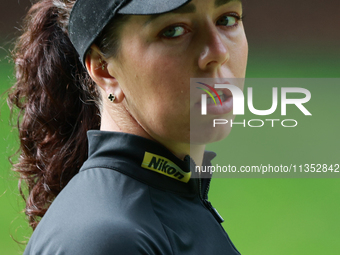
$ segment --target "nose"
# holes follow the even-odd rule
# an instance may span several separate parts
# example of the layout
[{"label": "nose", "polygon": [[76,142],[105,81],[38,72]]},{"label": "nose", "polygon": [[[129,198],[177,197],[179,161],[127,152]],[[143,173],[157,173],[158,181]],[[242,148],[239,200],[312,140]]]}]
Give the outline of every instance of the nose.
[{"label": "nose", "polygon": [[212,24],[207,27],[202,35],[202,41],[204,42],[202,51],[199,57],[198,64],[200,69],[205,70],[218,67],[223,65],[229,60],[230,56],[229,51],[227,47],[227,42],[225,37],[218,29],[215,25]]}]

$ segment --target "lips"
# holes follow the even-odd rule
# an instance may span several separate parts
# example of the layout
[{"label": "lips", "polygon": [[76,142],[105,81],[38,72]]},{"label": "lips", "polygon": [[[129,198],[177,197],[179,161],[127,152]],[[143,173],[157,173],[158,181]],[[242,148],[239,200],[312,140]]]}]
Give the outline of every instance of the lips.
[{"label": "lips", "polygon": [[[210,115],[222,115],[230,113],[233,109],[233,97],[231,91],[228,89],[216,89],[217,92],[222,102],[222,106],[217,96],[214,93],[214,98],[216,102],[216,106],[214,101],[208,94],[207,97],[207,114]],[[195,108],[201,110],[202,107],[201,103],[201,99],[199,99],[195,105]]]},{"label": "lips", "polygon": [[223,91],[219,90],[221,91],[217,91],[218,94],[213,96],[215,97],[213,98],[209,97],[208,96],[207,101],[208,106],[210,104],[221,103],[224,101],[225,101],[226,96],[224,95]]}]

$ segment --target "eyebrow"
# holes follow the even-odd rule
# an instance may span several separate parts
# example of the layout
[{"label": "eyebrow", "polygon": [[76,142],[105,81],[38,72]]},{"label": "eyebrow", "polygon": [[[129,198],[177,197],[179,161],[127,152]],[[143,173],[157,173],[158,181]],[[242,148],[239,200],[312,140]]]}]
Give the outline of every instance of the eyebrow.
[{"label": "eyebrow", "polygon": [[[196,6],[194,4],[190,3],[186,5],[185,5],[166,14],[180,14],[195,13],[196,11]],[[144,23],[144,26],[148,25],[151,22],[159,17],[164,15],[164,13],[160,14],[155,14],[150,16],[148,20]]]},{"label": "eyebrow", "polygon": [[[195,13],[196,11],[196,7],[194,4],[190,3],[188,4],[187,4],[166,14],[180,14]],[[242,3],[242,1],[240,0],[215,0],[214,6],[217,8],[223,5],[227,4],[231,2],[238,2]],[[159,17],[164,15],[164,13],[160,14],[155,14],[150,16],[144,24],[144,26],[146,26],[154,20],[158,18]]]},{"label": "eyebrow", "polygon": [[240,0],[215,0],[215,8],[216,8],[229,3],[232,2],[238,2],[242,3],[242,1]]}]

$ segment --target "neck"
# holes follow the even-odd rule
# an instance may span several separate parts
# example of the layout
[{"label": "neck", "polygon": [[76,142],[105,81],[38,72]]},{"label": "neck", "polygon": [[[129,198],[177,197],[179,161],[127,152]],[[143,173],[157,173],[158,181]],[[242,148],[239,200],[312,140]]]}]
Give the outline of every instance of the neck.
[{"label": "neck", "polygon": [[169,150],[177,157],[182,160],[183,160],[186,155],[189,155],[193,159],[197,166],[201,166],[202,164],[205,147],[205,145],[192,145],[189,143],[182,143],[164,139],[160,138],[155,138],[151,136],[128,114],[123,114],[125,113],[123,109],[115,109],[108,112],[105,106],[101,116],[101,126],[100,130],[104,131],[121,132],[128,133],[140,136],[158,142],[164,146]]},{"label": "neck", "polygon": [[205,148],[205,145],[193,145],[186,143],[174,143],[172,142],[168,143],[165,141],[157,141],[162,144],[168,149],[177,157],[182,160],[184,160],[184,157],[188,155],[191,157],[197,166],[201,166],[202,165]]}]

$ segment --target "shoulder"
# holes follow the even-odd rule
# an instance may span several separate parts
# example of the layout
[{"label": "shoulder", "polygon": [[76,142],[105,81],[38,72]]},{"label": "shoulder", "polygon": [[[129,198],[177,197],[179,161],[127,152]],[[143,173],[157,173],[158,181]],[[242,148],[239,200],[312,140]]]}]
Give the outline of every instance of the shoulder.
[{"label": "shoulder", "polygon": [[80,255],[90,255],[133,254],[169,254],[164,249],[160,249],[162,243],[148,235],[145,230],[137,226],[122,222],[120,223],[118,223],[113,225],[107,224],[96,225],[91,223],[79,229],[75,228],[70,231],[70,229],[57,233],[53,236],[46,236],[40,235],[40,238],[29,244],[25,251],[24,255],[34,255],[38,254],[43,255],[48,255],[52,254],[57,255],[65,254]]},{"label": "shoulder", "polygon": [[162,226],[154,212],[150,200],[148,186],[118,172],[109,169],[97,168],[81,172],[73,178],[52,204],[34,232],[28,245],[24,255],[39,254],[43,255],[48,254],[84,254],[169,254],[163,250],[168,249],[167,239]]}]

